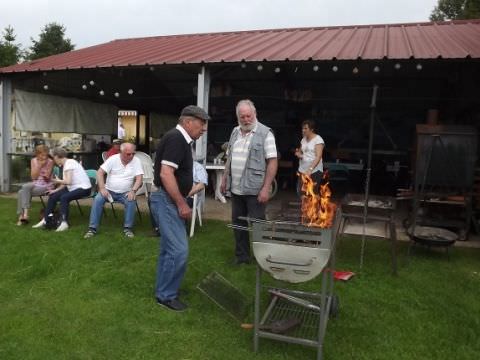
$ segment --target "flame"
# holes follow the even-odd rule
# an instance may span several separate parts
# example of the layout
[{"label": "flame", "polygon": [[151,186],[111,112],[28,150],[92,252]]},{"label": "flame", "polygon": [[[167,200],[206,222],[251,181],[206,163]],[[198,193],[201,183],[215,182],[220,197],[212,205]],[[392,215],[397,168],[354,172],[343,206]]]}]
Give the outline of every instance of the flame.
[{"label": "flame", "polygon": [[[301,206],[302,216],[301,220],[303,225],[325,228],[331,227],[333,222],[336,206],[334,203],[330,202],[331,192],[328,181],[324,181],[324,184],[320,184],[320,194],[315,193],[316,184],[310,176],[300,173],[302,184],[302,204]],[[327,179],[329,173],[325,172],[324,179]]]}]

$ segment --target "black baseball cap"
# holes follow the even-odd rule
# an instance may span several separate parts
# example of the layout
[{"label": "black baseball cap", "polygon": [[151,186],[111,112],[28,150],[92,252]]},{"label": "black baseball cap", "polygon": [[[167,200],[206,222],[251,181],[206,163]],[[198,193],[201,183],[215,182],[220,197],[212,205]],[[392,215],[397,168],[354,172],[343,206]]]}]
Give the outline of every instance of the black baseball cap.
[{"label": "black baseball cap", "polygon": [[181,116],[188,116],[197,118],[206,122],[206,121],[210,120],[210,116],[201,108],[197,106],[193,105],[188,105],[182,109],[180,117]]}]

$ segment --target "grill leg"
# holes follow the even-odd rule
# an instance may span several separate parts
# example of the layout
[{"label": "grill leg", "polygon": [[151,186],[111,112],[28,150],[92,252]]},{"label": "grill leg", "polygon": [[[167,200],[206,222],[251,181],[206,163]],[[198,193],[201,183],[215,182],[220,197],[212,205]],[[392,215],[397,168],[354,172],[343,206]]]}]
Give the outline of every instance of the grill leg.
[{"label": "grill leg", "polygon": [[258,336],[260,316],[260,303],[261,281],[261,269],[259,265],[257,263],[256,270],[256,281],[255,300],[255,304],[254,327],[254,352],[258,352],[259,342],[259,336]]},{"label": "grill leg", "polygon": [[322,360],[323,345],[328,317],[328,305],[330,301],[327,292],[327,285],[328,277],[327,272],[325,269],[322,273],[321,294],[320,310],[319,327],[318,337],[317,356],[317,360]]},{"label": "grill leg", "polygon": [[397,275],[397,268],[396,247],[396,242],[397,244],[396,237],[396,228],[393,219],[389,222],[390,230],[391,251],[392,261],[392,271],[393,275]]}]

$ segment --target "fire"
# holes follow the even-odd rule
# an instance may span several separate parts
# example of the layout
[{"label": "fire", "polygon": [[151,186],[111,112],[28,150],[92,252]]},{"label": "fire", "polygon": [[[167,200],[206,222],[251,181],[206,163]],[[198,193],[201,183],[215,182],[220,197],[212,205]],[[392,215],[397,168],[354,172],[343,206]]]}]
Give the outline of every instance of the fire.
[{"label": "fire", "polygon": [[[331,196],[331,192],[328,181],[320,185],[320,194],[315,193],[316,184],[309,175],[299,173],[302,183],[302,204],[301,208],[302,212],[302,224],[309,226],[314,226],[323,228],[327,228],[332,226],[336,205],[330,201]],[[328,176],[326,172],[324,175],[324,180]]]}]

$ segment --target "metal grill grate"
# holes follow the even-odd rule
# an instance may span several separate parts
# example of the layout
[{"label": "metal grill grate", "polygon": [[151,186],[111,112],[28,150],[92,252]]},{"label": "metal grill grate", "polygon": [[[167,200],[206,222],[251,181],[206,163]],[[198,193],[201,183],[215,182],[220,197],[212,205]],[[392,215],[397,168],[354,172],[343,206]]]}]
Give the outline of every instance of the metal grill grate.
[{"label": "metal grill grate", "polygon": [[244,320],[248,313],[251,303],[252,302],[227,280],[217,272],[212,272],[197,285],[198,289],[217,305],[233,317],[241,322]]},{"label": "metal grill grate", "polygon": [[[300,325],[287,332],[292,337],[307,339],[313,341],[317,341],[318,337],[319,323],[320,319],[318,311],[312,310],[306,308],[292,303],[284,299],[278,298],[267,318],[264,321],[262,325],[268,325],[284,319],[293,318],[299,320]],[[320,302],[312,299],[310,301],[316,305],[320,306]]]}]

